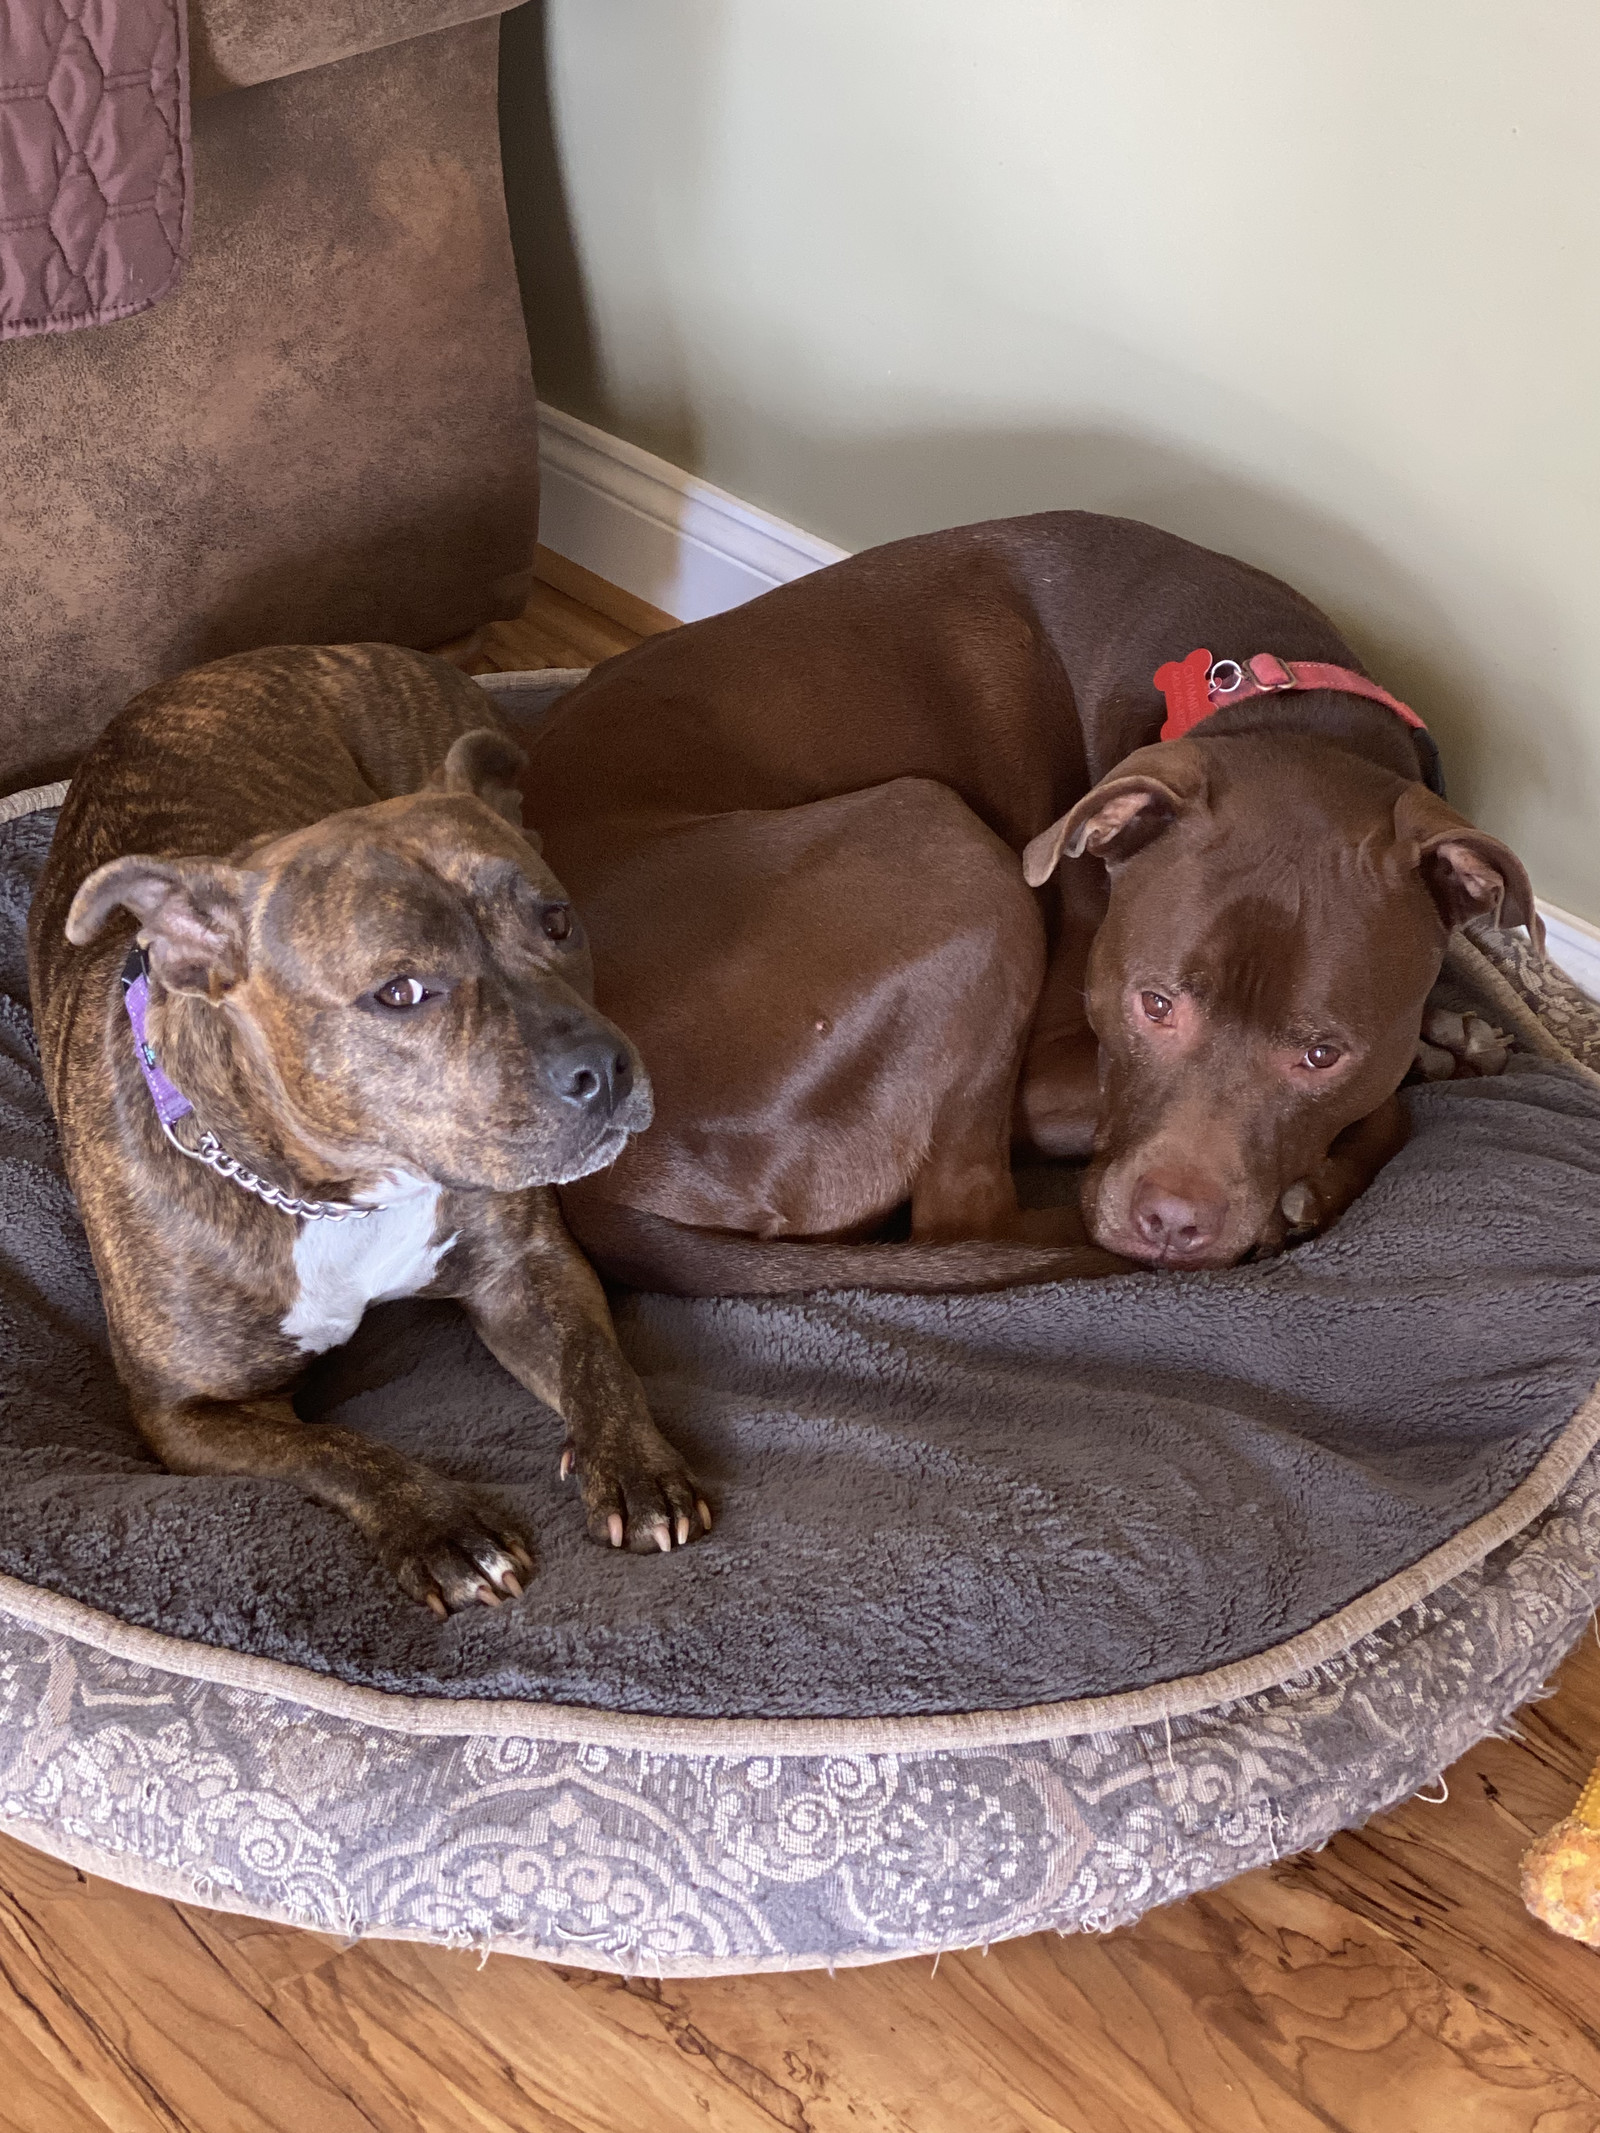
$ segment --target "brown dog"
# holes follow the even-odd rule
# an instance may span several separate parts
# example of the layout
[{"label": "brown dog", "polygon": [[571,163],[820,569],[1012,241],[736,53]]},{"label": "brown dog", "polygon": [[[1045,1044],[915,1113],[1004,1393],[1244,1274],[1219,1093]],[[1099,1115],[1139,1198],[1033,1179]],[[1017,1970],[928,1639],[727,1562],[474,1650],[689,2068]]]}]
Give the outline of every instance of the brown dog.
[{"label": "brown dog", "polygon": [[[971,1286],[1142,1263],[1223,1266],[1333,1220],[1402,1140],[1398,1100],[1450,928],[1474,912],[1537,925],[1522,865],[1430,791],[1433,744],[1396,710],[1340,687],[1267,694],[1219,708],[1188,737],[1164,742],[1156,669],[1195,653],[1360,665],[1326,617],[1277,580],[1143,524],[1062,512],[955,530],[880,548],[611,660],[564,702],[532,745],[523,786],[554,863],[584,907],[595,949],[600,1004],[633,1031],[652,1067],[657,1122],[615,1168],[563,1194],[570,1222],[604,1271],[678,1291]],[[1090,1159],[1081,1199],[1093,1250],[1070,1215],[1018,1212],[1012,1148]],[[909,1202],[910,1243],[855,1245]]]},{"label": "brown dog", "polygon": [[445,662],[381,646],[276,649],[224,659],[143,694],[113,723],[74,777],[32,913],[32,988],[49,1089],[106,1301],[114,1358],[145,1440],[173,1471],[282,1477],[354,1520],[405,1590],[438,1612],[519,1592],[533,1559],[526,1535],[480,1495],[346,1429],[303,1427],[287,1392],[308,1357],[348,1339],[369,1301],[418,1293],[459,1298],[500,1363],[564,1419],[563,1473],[575,1468],[594,1537],[662,1551],[710,1526],[685,1466],[651,1423],[637,1380],[620,1357],[600,1286],[565,1232],[551,1187],[605,1164],[650,1119],[650,1091],[631,1043],[593,1008],[589,948],[565,891],[516,824],[519,751],[496,729],[483,693]]}]

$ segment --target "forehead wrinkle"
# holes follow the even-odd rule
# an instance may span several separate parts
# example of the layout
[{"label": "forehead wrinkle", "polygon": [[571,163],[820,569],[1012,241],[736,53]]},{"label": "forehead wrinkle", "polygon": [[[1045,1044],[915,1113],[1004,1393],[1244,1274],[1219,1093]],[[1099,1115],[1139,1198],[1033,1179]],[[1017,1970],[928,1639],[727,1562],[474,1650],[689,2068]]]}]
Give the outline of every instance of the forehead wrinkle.
[{"label": "forehead wrinkle", "polygon": [[[344,948],[340,967],[364,972],[387,960],[459,951],[477,932],[460,891],[420,860],[375,842],[331,850],[310,849],[296,855],[275,880],[260,913],[257,936],[268,955],[302,957],[308,949]],[[350,924],[338,923],[348,913]]]},{"label": "forehead wrinkle", "polygon": [[[1371,945],[1341,899],[1330,907],[1322,898],[1306,899],[1297,884],[1290,894],[1244,892],[1223,903],[1197,947],[1184,977],[1207,1009],[1231,1025],[1284,1042],[1310,1041],[1330,1035],[1348,1037],[1348,1023],[1360,1021],[1360,1003],[1370,989]],[[1307,911],[1330,913],[1314,930],[1305,923]]]},{"label": "forehead wrinkle", "polygon": [[492,918],[501,916],[520,883],[543,897],[560,897],[565,894],[537,848],[527,842],[520,831],[477,803],[470,803],[472,818],[463,824],[460,816],[465,805],[459,796],[426,795],[421,803],[410,800],[389,804],[412,811],[398,818],[390,845],[436,878],[448,892],[466,901],[472,921],[482,929],[484,912]]},{"label": "forehead wrinkle", "polygon": [[1232,896],[1212,914],[1185,979],[1208,1010],[1252,1028],[1278,1028],[1291,1017],[1305,959],[1299,893],[1262,895],[1254,890]]}]

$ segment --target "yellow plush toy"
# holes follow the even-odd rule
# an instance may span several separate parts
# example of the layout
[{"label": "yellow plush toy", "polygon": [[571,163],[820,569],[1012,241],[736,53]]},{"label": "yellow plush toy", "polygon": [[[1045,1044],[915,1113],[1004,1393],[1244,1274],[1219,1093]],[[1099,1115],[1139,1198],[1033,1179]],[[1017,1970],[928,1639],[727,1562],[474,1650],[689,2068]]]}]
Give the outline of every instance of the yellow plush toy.
[{"label": "yellow plush toy", "polygon": [[1592,1946],[1600,1947],[1600,1766],[1595,1765],[1570,1815],[1558,1823],[1526,1853],[1522,1864],[1521,1891],[1528,1909],[1554,1930]]}]

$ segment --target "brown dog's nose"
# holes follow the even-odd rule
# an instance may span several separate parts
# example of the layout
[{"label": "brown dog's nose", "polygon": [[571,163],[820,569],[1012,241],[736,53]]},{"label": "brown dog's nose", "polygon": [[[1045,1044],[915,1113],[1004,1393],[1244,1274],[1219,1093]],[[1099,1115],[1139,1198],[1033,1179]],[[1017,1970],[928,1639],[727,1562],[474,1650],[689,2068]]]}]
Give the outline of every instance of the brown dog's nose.
[{"label": "brown dog's nose", "polygon": [[551,1061],[546,1072],[556,1094],[564,1101],[580,1109],[609,1115],[625,1100],[632,1088],[632,1063],[627,1053],[601,1038],[576,1044]]},{"label": "brown dog's nose", "polygon": [[1156,1176],[1146,1176],[1136,1185],[1130,1208],[1130,1221],[1139,1238],[1164,1257],[1176,1259],[1194,1257],[1215,1242],[1222,1232],[1228,1208],[1224,1199],[1201,1196],[1187,1179],[1181,1184]]}]

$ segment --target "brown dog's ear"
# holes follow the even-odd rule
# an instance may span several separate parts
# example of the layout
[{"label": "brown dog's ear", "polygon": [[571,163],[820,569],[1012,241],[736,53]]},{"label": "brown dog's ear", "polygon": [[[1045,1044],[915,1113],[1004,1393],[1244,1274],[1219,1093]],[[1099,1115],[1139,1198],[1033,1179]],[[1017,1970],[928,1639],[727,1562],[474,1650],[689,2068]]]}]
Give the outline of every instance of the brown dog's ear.
[{"label": "brown dog's ear", "polygon": [[1071,811],[1030,842],[1023,852],[1023,871],[1028,884],[1037,888],[1047,882],[1063,856],[1074,858],[1090,853],[1113,865],[1127,859],[1153,839],[1204,792],[1203,776],[1192,752],[1179,743],[1160,744],[1136,752],[1074,806]]},{"label": "brown dog's ear", "polygon": [[100,867],[83,882],[74,898],[64,926],[68,940],[81,947],[95,937],[114,908],[126,908],[136,916],[155,976],[171,990],[216,998],[243,978],[247,961],[244,896],[250,877],[223,862],[206,859],[170,860],[131,854]]},{"label": "brown dog's ear", "polygon": [[1503,842],[1470,824],[1434,794],[1420,786],[1407,787],[1395,807],[1396,838],[1403,852],[1408,847],[1448,930],[1476,916],[1487,916],[1496,927],[1526,926],[1536,945],[1543,948],[1544,932],[1529,875],[1516,855]]},{"label": "brown dog's ear", "polygon": [[442,766],[430,781],[431,787],[453,794],[469,794],[478,798],[515,827],[521,828],[522,796],[513,781],[526,765],[526,755],[510,738],[489,727],[463,733],[452,745]]}]

